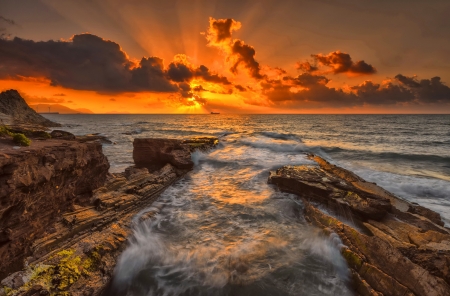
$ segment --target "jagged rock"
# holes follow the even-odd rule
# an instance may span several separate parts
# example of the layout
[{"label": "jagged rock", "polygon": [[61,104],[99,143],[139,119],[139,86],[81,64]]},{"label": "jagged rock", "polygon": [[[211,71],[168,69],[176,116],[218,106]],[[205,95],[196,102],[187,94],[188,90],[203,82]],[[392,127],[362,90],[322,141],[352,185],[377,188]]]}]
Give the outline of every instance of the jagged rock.
[{"label": "jagged rock", "polygon": [[[427,209],[400,199],[372,183],[367,182],[353,173],[329,163],[317,156],[309,156],[317,162],[319,166],[284,167],[270,174],[269,182],[278,186],[281,190],[297,194],[303,200],[306,220],[323,229],[327,233],[333,232],[339,235],[345,246],[341,251],[352,272],[355,290],[362,295],[436,295],[450,295],[450,231],[444,227],[439,214]],[[326,205],[331,212],[326,213],[318,209],[317,204]],[[357,194],[360,199],[350,198],[347,192]],[[339,219],[346,221],[344,225]]]},{"label": "jagged rock", "polygon": [[36,113],[33,109],[29,107],[25,101],[16,90],[11,89],[0,93],[0,112],[8,116],[11,116],[14,123],[35,124],[48,127],[56,126],[60,126],[60,124],[51,121]]},{"label": "jagged rock", "polygon": [[137,167],[145,167],[151,169],[151,170],[167,163],[169,163],[180,169],[191,169],[194,164],[191,159],[191,152],[196,149],[209,149],[218,143],[217,138],[209,137],[204,137],[200,138],[195,138],[191,140],[164,139],[152,138],[135,138],[133,144],[134,149],[133,152],[133,158]]},{"label": "jagged rock", "polygon": [[[42,160],[26,164],[32,173],[38,168],[46,173],[46,167],[61,168],[64,175],[65,186],[57,185],[58,178],[45,175],[41,183],[35,178],[30,178],[25,182],[32,193],[40,188],[46,191],[46,195],[36,195],[37,201],[44,200],[47,195],[54,204],[44,209],[38,205],[26,206],[29,218],[16,221],[16,228],[12,227],[14,235],[8,243],[20,246],[22,239],[19,234],[27,234],[32,245],[27,249],[28,265],[20,274],[34,274],[34,277],[26,277],[24,283],[17,285],[15,295],[35,295],[36,292],[63,295],[100,295],[112,277],[117,258],[125,247],[126,238],[130,235],[133,216],[151,204],[163,190],[186,174],[190,169],[181,169],[167,162],[158,169],[151,172],[146,168],[132,166],[126,169],[124,173],[105,175],[106,181],[100,184],[95,183],[97,176],[93,176],[89,170],[84,174],[82,169],[77,165],[79,161],[89,165],[86,160],[84,147],[98,148],[101,154],[101,145],[97,142],[80,143],[76,141],[52,140],[45,141],[46,145],[56,141],[61,144],[45,154],[39,154]],[[66,183],[74,181],[63,166],[68,165],[77,169],[79,182],[89,179],[94,189],[92,195],[73,198],[81,198],[83,202],[74,203],[65,194],[71,185]],[[151,218],[152,213],[158,212],[164,204],[154,204],[143,216],[143,220]],[[0,165],[0,172],[4,174],[15,174],[16,168]],[[25,267],[21,265],[9,266],[8,273]],[[4,158],[19,161],[9,151]],[[34,200],[22,196],[17,198],[17,202]],[[76,160],[70,156],[71,151],[79,156]],[[8,217],[2,223],[12,223]],[[39,287],[52,287],[49,291]],[[65,153],[68,157],[62,157],[61,153]],[[101,167],[102,161],[96,164]],[[102,173],[97,171],[98,176]],[[2,159],[0,154],[0,164]]]},{"label": "jagged rock", "polygon": [[347,182],[315,166],[287,166],[282,168],[271,174],[269,181],[285,191],[297,193],[301,192],[305,196],[319,202],[323,203],[336,210],[349,211],[365,220],[369,219],[380,220],[390,210],[391,206],[389,199],[365,192],[351,185]]},{"label": "jagged rock", "polygon": [[93,142],[87,143],[53,140],[40,141],[34,140],[33,145],[24,150],[15,150],[7,146],[0,157],[0,199],[1,203],[0,212],[0,263],[0,277],[8,272],[19,269],[22,264],[24,258],[31,254],[31,246],[34,241],[44,236],[49,226],[60,218],[63,213],[71,210],[74,204],[84,204],[89,201],[89,194],[105,182],[109,167],[107,160],[102,151],[101,144]]}]

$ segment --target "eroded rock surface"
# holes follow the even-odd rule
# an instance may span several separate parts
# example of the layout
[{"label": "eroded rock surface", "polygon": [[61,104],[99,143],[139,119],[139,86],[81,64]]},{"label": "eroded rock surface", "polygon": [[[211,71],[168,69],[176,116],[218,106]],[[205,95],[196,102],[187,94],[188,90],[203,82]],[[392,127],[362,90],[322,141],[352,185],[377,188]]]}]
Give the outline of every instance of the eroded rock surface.
[{"label": "eroded rock surface", "polygon": [[[117,258],[126,245],[126,239],[131,233],[132,217],[138,212],[152,204],[162,191],[187,173],[189,169],[182,165],[175,166],[169,161],[156,170],[134,166],[127,168],[124,173],[114,174],[109,174],[106,181],[99,185],[87,199],[54,215],[60,218],[42,227],[44,232],[38,239],[34,239],[27,259],[28,267],[11,274],[1,281],[0,294],[19,295],[100,295],[111,279]],[[205,141],[194,149],[208,149],[217,144],[216,139]],[[149,219],[159,210],[158,205],[152,205],[148,212],[143,215],[140,219]],[[173,140],[158,144],[158,140],[148,141],[162,147],[167,147],[167,143],[180,144],[181,140]],[[179,163],[184,164],[191,160],[190,153],[186,153],[183,159],[179,158]],[[86,145],[93,142],[80,143],[75,140],[60,142],[82,145]],[[33,224],[32,220],[23,220],[22,226]],[[59,196],[54,188],[48,188],[50,193]],[[10,243],[16,243],[15,239],[10,237]],[[56,158],[55,164],[64,160]],[[158,167],[162,162],[158,161]]]},{"label": "eroded rock surface", "polygon": [[18,149],[0,143],[0,251],[0,278],[9,271],[20,268],[23,263],[23,259],[32,253],[31,246],[33,241],[43,236],[52,230],[46,227],[62,217],[62,213],[73,210],[75,205],[88,202],[92,191],[100,186],[105,182],[109,167],[107,160],[103,154],[101,144],[96,142],[84,143],[51,140],[41,141],[34,139],[32,146]]},{"label": "eroded rock surface", "polygon": [[[441,220],[440,215],[430,210],[398,198],[375,184],[366,181],[349,171],[333,165],[317,156],[311,156],[319,165],[287,166],[269,174],[269,182],[276,185],[283,191],[297,194],[304,202],[306,220],[323,229],[327,233],[337,233],[345,245],[341,251],[352,272],[356,292],[361,295],[450,295],[450,233]],[[319,205],[328,207],[329,214],[319,210]]]},{"label": "eroded rock surface", "polygon": [[133,144],[134,149],[133,152],[133,158],[137,167],[145,167],[151,169],[159,167],[167,163],[169,163],[181,169],[191,169],[194,164],[190,157],[191,152],[196,149],[202,149],[205,147],[211,147],[217,144],[218,142],[217,138],[211,137],[200,137],[189,140],[168,139],[148,138],[135,138]]}]

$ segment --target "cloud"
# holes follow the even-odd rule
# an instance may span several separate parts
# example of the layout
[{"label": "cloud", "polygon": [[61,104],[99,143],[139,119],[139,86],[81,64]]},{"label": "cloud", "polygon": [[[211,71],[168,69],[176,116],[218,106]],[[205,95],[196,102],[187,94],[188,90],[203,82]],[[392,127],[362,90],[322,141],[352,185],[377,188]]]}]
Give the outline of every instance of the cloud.
[{"label": "cloud", "polygon": [[16,38],[10,40],[0,39],[0,58],[2,66],[0,70],[0,78],[13,78],[18,76],[33,77],[47,77],[53,86],[60,86],[80,90],[92,90],[100,92],[152,91],[161,92],[174,92],[178,90],[167,78],[166,80],[161,58],[143,58],[136,66],[118,44],[91,34],[81,34],[72,36],[71,41],[46,41],[38,42]]},{"label": "cloud", "polygon": [[248,90],[244,87],[240,85],[235,85],[234,87],[241,92],[244,92]]},{"label": "cloud", "polygon": [[440,77],[434,77],[430,79],[422,79],[420,80],[415,77],[409,77],[399,74],[394,77],[403,86],[407,88],[414,93],[416,98],[419,102],[426,103],[450,103],[450,88],[442,82]]},{"label": "cloud", "polygon": [[234,61],[233,65],[230,69],[232,73],[237,74],[238,70],[237,69],[239,65],[243,65],[244,67],[248,69],[250,76],[258,80],[263,79],[265,76],[261,74],[261,68],[259,63],[254,59],[256,52],[252,46],[244,44],[244,42],[240,40],[235,40],[231,48],[231,52],[234,57]]},{"label": "cloud", "polygon": [[105,93],[139,92],[144,91],[166,93],[180,93],[183,97],[187,94],[184,89],[179,88],[179,82],[189,82],[194,79],[225,85],[231,85],[230,81],[225,77],[212,72],[204,65],[197,67],[188,63],[185,55],[178,55],[166,70],[162,59],[158,57],[144,57],[138,62],[132,61],[117,43],[91,34],[74,35],[69,41],[44,41],[38,42],[17,38],[10,40],[0,38],[0,79],[23,79],[23,77],[43,77],[49,80],[51,85],[80,90],[90,90]]},{"label": "cloud", "polygon": [[[331,73],[337,74],[341,73],[358,74],[373,74],[378,71],[371,65],[362,60],[354,62],[349,54],[338,51],[330,53],[326,55],[320,54],[312,54],[311,56],[314,60],[314,61],[320,65],[326,66],[331,68]],[[317,66],[312,64],[308,62],[298,62],[296,65],[297,69],[302,70],[308,72],[315,72],[319,70]]]},{"label": "cloud", "polygon": [[231,38],[232,32],[241,29],[241,23],[232,19],[215,19],[211,17],[209,19],[209,27],[206,34],[206,38],[211,46],[215,46],[224,44],[227,45],[231,42]]},{"label": "cloud", "polygon": [[371,81],[366,81],[361,84],[351,87],[346,91],[326,86],[330,80],[324,76],[308,73],[304,73],[296,77],[286,76],[281,79],[275,80],[267,80],[261,83],[262,89],[262,93],[266,100],[247,100],[247,102],[257,105],[264,105],[279,108],[311,108],[334,107],[359,107],[368,105],[377,106],[383,105],[386,106],[398,105],[403,106],[414,106],[437,103],[450,104],[450,88],[441,82],[439,77],[419,80],[415,77],[407,77],[400,74],[393,79],[388,79],[382,83],[375,83]]},{"label": "cloud", "polygon": [[227,61],[231,62],[232,65],[230,71],[234,74],[238,74],[238,67],[242,65],[243,67],[247,69],[251,77],[261,81],[266,76],[261,74],[261,68],[259,63],[255,60],[256,50],[251,46],[246,44],[241,40],[238,39],[232,40],[232,32],[237,30],[241,27],[241,23],[232,19],[218,19],[210,18],[209,25],[206,35],[208,41],[208,45],[219,48],[225,55]]},{"label": "cloud", "polygon": [[109,100],[113,102],[117,101],[116,100],[115,98],[110,98]]},{"label": "cloud", "polygon": [[225,77],[211,72],[206,66],[202,65],[197,68],[192,67],[191,65],[187,63],[182,61],[174,62],[169,64],[167,72],[168,77],[173,81],[178,82],[188,82],[195,78],[210,82],[226,85],[231,84],[229,80]]},{"label": "cloud", "polygon": [[6,22],[7,24],[15,26],[19,26],[14,20],[6,18],[0,15],[0,21]]},{"label": "cloud", "polygon": [[355,92],[360,101],[366,104],[377,105],[389,105],[403,103],[414,103],[415,99],[414,93],[409,90],[401,85],[397,85],[392,83],[393,82],[388,82],[383,85],[374,83],[371,81],[367,81],[357,86],[351,87]]},{"label": "cloud", "polygon": [[67,96],[63,93],[57,93],[52,96]]},{"label": "cloud", "polygon": [[311,63],[306,61],[307,62],[297,62],[295,66],[296,68],[297,69],[306,72],[313,72],[318,71],[318,67],[317,66],[313,66]]}]

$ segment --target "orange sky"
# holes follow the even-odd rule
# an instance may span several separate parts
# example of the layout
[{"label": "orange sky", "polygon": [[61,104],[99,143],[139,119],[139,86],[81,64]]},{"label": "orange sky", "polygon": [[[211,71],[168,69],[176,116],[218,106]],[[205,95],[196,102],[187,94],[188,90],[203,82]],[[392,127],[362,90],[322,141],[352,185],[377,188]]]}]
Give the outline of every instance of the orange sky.
[{"label": "orange sky", "polygon": [[[429,48],[405,49],[409,41],[402,44],[391,43],[379,48],[372,48],[365,34],[349,24],[355,10],[365,14],[368,23],[383,20],[389,24],[391,17],[386,11],[399,8],[386,6],[377,11],[367,4],[366,10],[353,6],[331,7],[328,3],[317,7],[304,3],[303,8],[316,9],[323,17],[334,18],[330,13],[340,10],[350,16],[340,24],[334,23],[335,33],[324,29],[330,24],[324,20],[310,25],[291,22],[286,17],[300,3],[288,1],[279,5],[270,0],[264,1],[259,5],[246,1],[239,5],[222,1],[169,1],[174,5],[165,5],[152,0],[141,5],[125,4],[119,1],[110,0],[88,3],[73,1],[47,1],[31,2],[29,7],[21,11],[6,3],[1,13],[6,22],[0,24],[0,33],[4,32],[0,48],[0,90],[17,89],[30,105],[42,103],[57,103],[73,109],[86,108],[96,113],[208,113],[212,111],[224,113],[450,113],[450,90],[445,83],[450,77],[448,64],[437,63],[427,55],[414,67],[408,58],[421,54]],[[398,22],[398,28],[389,32],[387,27],[370,28],[371,38],[379,40],[394,38],[403,30],[409,34],[418,27],[407,27],[415,13],[424,9],[414,3]],[[437,31],[434,41],[450,51],[450,43],[442,43]],[[31,12],[39,11],[45,19],[33,19]],[[60,39],[64,46],[54,46],[48,39]],[[442,7],[436,4],[436,9],[448,9],[449,5]],[[31,39],[34,43],[28,44],[22,39]],[[14,36],[23,38],[16,42]],[[143,62],[142,57],[151,58]]]}]

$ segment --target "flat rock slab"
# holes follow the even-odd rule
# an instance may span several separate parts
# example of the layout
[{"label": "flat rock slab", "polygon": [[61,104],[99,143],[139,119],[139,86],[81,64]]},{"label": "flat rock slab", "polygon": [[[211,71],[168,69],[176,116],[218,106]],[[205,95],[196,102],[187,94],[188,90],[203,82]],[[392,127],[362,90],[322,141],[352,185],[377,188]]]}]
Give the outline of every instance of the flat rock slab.
[{"label": "flat rock slab", "polygon": [[[316,161],[318,165],[300,166],[285,166],[270,174],[268,182],[277,186],[280,190],[296,194],[302,199],[305,206],[304,214],[307,221],[323,229],[325,234],[337,233],[345,245],[340,251],[346,260],[353,276],[354,289],[360,295],[428,295],[450,295],[450,231],[444,227],[439,214],[418,205],[410,203],[399,198],[373,183],[368,182],[351,172],[331,164],[318,156],[310,155],[310,158]],[[320,210],[318,205],[324,206],[330,211],[326,213]]]}]

